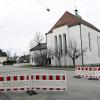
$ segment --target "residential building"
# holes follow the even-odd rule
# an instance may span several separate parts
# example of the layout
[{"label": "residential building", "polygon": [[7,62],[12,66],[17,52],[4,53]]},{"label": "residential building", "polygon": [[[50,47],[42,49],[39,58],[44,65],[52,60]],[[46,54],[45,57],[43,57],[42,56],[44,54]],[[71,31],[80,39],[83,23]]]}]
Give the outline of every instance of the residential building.
[{"label": "residential building", "polygon": [[4,61],[7,61],[7,56],[6,52],[3,52],[0,48],[0,65],[2,65]]},{"label": "residential building", "polygon": [[17,63],[29,63],[29,59],[30,61],[29,56],[30,55],[24,55],[22,56],[17,58]]},{"label": "residential building", "polygon": [[[38,53],[39,55],[41,51],[41,55],[42,54],[46,53],[47,48],[46,43],[41,43],[39,44],[34,47],[30,49],[30,64],[32,65],[36,65],[36,63],[34,59],[34,57],[36,57]],[[39,59],[38,58],[38,60],[39,60]]]}]

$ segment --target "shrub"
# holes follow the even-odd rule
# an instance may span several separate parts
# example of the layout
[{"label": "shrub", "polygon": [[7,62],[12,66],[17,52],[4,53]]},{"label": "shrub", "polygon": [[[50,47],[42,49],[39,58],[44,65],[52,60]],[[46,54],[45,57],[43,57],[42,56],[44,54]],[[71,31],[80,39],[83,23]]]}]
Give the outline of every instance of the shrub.
[{"label": "shrub", "polygon": [[17,62],[14,60],[7,60],[9,61],[5,61],[4,60],[3,65],[12,65]]}]

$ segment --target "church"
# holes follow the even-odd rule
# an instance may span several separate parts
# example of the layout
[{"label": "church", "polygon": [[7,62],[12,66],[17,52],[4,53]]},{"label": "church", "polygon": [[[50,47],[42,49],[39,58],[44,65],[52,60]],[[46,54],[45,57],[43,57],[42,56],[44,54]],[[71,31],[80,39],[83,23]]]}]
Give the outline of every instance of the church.
[{"label": "church", "polygon": [[[87,49],[84,55],[83,55],[76,60],[76,64],[79,65],[85,65],[90,64],[88,65],[95,64],[100,64],[100,30],[90,23],[86,21],[78,14],[78,10],[76,9],[75,11],[75,15],[67,11],[66,11],[53,27],[51,29],[47,34],[46,32],[46,40],[47,48],[50,48],[55,49],[59,51],[60,50],[65,50],[69,45],[69,41],[76,41],[78,47],[81,51],[85,48],[87,48]],[[64,55],[63,55],[60,62],[62,66],[71,65],[73,64],[71,59],[68,57]],[[54,57],[49,58],[51,59],[51,65],[58,65],[58,62],[56,58]]]}]

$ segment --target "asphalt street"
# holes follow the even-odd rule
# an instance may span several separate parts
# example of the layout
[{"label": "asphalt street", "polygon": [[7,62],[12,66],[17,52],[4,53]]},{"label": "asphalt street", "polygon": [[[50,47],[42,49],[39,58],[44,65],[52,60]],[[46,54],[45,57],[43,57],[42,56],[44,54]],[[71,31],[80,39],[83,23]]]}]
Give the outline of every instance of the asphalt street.
[{"label": "asphalt street", "polygon": [[[39,69],[40,71],[44,73],[44,72],[49,73],[49,72],[58,73],[56,72],[64,73],[62,72],[67,73],[67,80],[68,92],[39,92],[35,95],[33,95],[31,96],[26,93],[27,92],[21,93],[0,93],[0,100],[100,100],[100,80],[90,80],[83,78],[79,79],[75,78],[73,78],[74,74],[74,71],[60,70],[59,71],[53,70],[43,69]],[[27,72],[24,72],[28,70],[29,73],[29,70],[32,74],[32,70],[36,73],[38,72],[38,69],[25,69],[24,70],[23,68],[19,70],[21,71],[23,70],[24,74],[25,73]],[[11,71],[15,71],[19,69],[16,68],[12,70],[12,67],[11,70],[9,69]],[[6,70],[4,70],[0,72],[0,74],[2,73],[6,73]]]}]

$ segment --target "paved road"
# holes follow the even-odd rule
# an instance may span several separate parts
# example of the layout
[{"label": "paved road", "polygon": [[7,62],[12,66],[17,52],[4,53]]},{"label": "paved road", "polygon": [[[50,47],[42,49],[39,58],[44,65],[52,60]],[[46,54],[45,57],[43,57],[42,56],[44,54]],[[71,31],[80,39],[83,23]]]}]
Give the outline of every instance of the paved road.
[{"label": "paved road", "polygon": [[[68,92],[64,93],[49,93],[51,92],[45,93],[39,93],[36,95],[29,96],[28,94],[24,93],[7,93],[5,94],[1,93],[0,96],[0,100],[100,100],[100,80],[93,80],[83,79],[85,78],[79,79],[73,78],[74,72],[75,71],[65,71],[61,70],[60,72],[66,72],[68,77],[67,76],[68,80]],[[44,69],[42,70],[41,68],[41,72],[54,72],[54,70],[52,71]],[[37,70],[39,69],[32,69],[37,72],[38,72]],[[26,70],[25,68],[24,70]],[[57,70],[56,72],[58,72]]]}]

